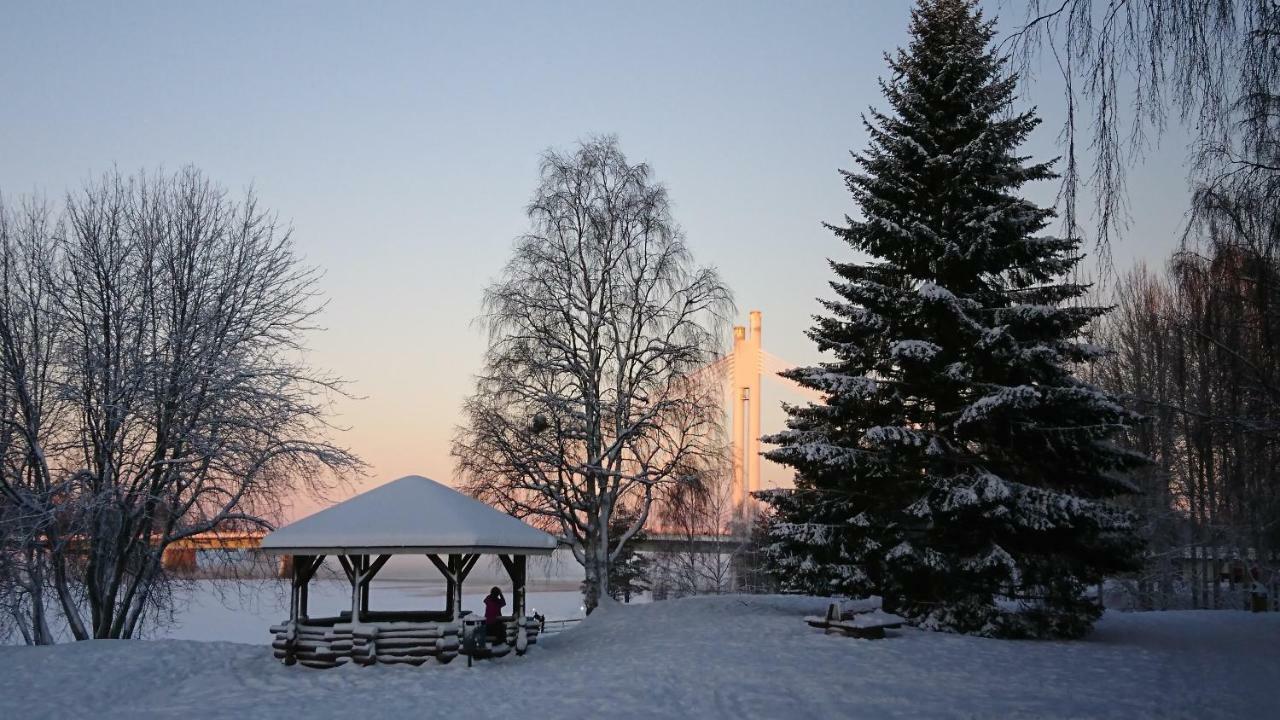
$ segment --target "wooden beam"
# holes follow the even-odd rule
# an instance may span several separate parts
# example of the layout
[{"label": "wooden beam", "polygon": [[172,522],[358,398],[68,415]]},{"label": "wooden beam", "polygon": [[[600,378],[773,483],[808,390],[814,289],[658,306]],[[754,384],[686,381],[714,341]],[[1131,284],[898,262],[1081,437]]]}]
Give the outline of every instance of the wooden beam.
[{"label": "wooden beam", "polygon": [[344,555],[337,555],[338,559],[350,583],[355,584],[355,570],[349,557]]},{"label": "wooden beam", "polygon": [[295,556],[295,567],[301,565],[301,580],[305,583],[310,581],[323,563],[326,557],[325,555],[320,555],[316,556]]},{"label": "wooden beam", "polygon": [[511,555],[499,554],[498,557],[509,575],[514,581],[516,572],[515,565]]},{"label": "wooden beam", "polygon": [[481,554],[477,554],[467,555],[464,556],[464,561],[461,567],[459,575],[459,582],[464,581],[476,564]]},{"label": "wooden beam", "polygon": [[323,564],[327,556],[325,555],[317,555],[308,574],[308,580],[313,579],[315,575]]},{"label": "wooden beam", "polygon": [[367,574],[364,580],[365,584],[368,584],[386,564],[393,555],[388,554],[382,554],[369,567]]},{"label": "wooden beam", "polygon": [[447,581],[453,581],[455,578],[451,569],[445,562],[441,560],[439,556],[434,554],[427,554],[426,556],[432,563]]}]

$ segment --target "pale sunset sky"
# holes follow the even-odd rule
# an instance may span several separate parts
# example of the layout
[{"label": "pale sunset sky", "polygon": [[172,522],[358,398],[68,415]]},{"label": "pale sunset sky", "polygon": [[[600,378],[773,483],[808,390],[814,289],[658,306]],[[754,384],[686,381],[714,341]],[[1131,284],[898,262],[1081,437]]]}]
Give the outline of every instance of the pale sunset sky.
[{"label": "pale sunset sky", "polygon": [[[0,17],[0,191],[8,198],[39,192],[53,200],[114,165],[127,172],[194,165],[236,194],[253,185],[263,203],[293,225],[297,253],[326,272],[319,286],[329,303],[310,342],[312,363],[349,380],[354,399],[337,402],[338,439],[370,463],[369,475],[352,484],[356,491],[412,472],[451,482],[450,440],[484,348],[484,334],[472,324],[485,284],[499,273],[525,220],[541,151],[595,134],[616,134],[631,161],[647,161],[670,192],[677,218],[698,261],[716,266],[736,295],[741,323],[752,308],[763,311],[765,349],[798,364],[818,359],[804,332],[830,277],[825,258],[849,259],[851,252],[819,224],[855,211],[836,169],[852,167],[848,152],[866,145],[859,115],[869,106],[885,107],[876,83],[885,72],[882,54],[905,41],[910,0],[866,0],[859,2],[646,2],[429,3],[421,2],[12,3]],[[1114,253],[1121,270],[1140,258],[1158,266],[1175,245],[1187,202],[1185,133],[1175,127],[1131,177],[1132,225]],[[1024,100],[1039,106],[1045,122],[1026,150],[1038,159],[1056,156],[1063,104],[1051,63]],[[765,382],[764,430],[783,425],[777,401],[794,397]],[[1024,18],[1021,1],[988,2],[1008,30]],[[787,481],[787,472],[775,466],[764,473],[765,486]],[[1057,185],[1032,189],[1039,202],[1052,203]]]}]

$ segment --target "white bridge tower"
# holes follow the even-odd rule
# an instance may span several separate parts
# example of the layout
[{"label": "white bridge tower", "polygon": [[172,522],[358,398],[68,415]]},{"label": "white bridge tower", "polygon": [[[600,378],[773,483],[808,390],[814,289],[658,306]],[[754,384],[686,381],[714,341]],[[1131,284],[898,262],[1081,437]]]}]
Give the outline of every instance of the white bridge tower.
[{"label": "white bridge tower", "polygon": [[756,310],[749,313],[749,328],[735,325],[731,380],[733,471],[733,497],[735,506],[749,511],[752,506],[749,494],[761,489],[760,468],[761,459],[760,450],[761,386],[763,361],[761,339],[761,312]]}]

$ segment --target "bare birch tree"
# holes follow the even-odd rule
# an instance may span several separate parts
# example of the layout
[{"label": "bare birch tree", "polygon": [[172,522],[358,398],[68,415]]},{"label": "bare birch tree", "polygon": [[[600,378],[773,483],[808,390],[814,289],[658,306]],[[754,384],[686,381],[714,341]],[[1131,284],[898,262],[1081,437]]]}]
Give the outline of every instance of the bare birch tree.
[{"label": "bare birch tree", "polygon": [[[46,202],[29,199],[10,209],[0,200],[0,423],[0,550],[0,607],[28,645],[54,643],[56,624],[50,621],[51,608],[60,602],[74,606],[75,598],[67,584],[56,582],[61,566],[54,562],[50,549],[65,546],[66,512],[60,501],[65,497],[65,480],[56,476],[50,462],[50,451],[66,444],[65,424],[72,410],[58,389],[62,377],[55,356],[62,326],[54,310],[46,270],[55,263],[52,247],[57,224]],[[56,586],[60,598],[49,597]]]},{"label": "bare birch tree", "polygon": [[1147,549],[1142,568],[1135,576],[1132,590],[1140,609],[1173,609],[1177,607],[1175,578],[1183,552],[1185,523],[1180,509],[1186,506],[1187,497],[1179,485],[1185,471],[1184,453],[1178,436],[1175,373],[1182,353],[1169,317],[1174,301],[1168,283],[1142,265],[1122,277],[1116,288],[1116,307],[1101,325],[1099,343],[1113,351],[1089,369],[1091,379],[1117,395],[1148,420],[1126,427],[1124,441],[1152,461],[1130,476],[1139,491],[1134,500],[1140,523],[1138,528]]},{"label": "bare birch tree", "polygon": [[[467,401],[453,450],[461,480],[470,493],[562,536],[586,571],[585,602],[590,609],[608,594],[609,565],[648,520],[656,491],[716,450],[722,409],[716,392],[684,376],[712,360],[719,345],[720,330],[731,304],[730,294],[713,269],[696,266],[671,215],[666,192],[644,164],[629,164],[612,137],[584,142],[571,153],[547,152],[542,160],[541,182],[528,210],[532,230],[520,239],[500,279],[486,290],[483,320],[489,331],[489,346],[474,395]],[[634,519],[620,535],[609,532],[613,514],[622,504],[635,510]]]},{"label": "bare birch tree", "polygon": [[[315,270],[302,265],[293,252],[290,231],[261,209],[251,191],[237,201],[192,168],[171,175],[107,176],[68,196],[61,219],[50,232],[29,232],[5,252],[6,284],[0,310],[0,363],[10,437],[20,442],[8,451],[0,488],[8,513],[12,548],[30,547],[43,581],[55,594],[60,617],[74,639],[130,637],[169,600],[162,558],[165,548],[202,532],[268,527],[293,492],[321,492],[360,461],[326,439],[329,402],[342,386],[305,364],[302,341],[319,309]],[[42,605],[33,594],[27,605],[37,613]]]},{"label": "bare birch tree", "polygon": [[[1261,201],[1262,193],[1226,194],[1206,190],[1198,200],[1203,208],[1192,228],[1195,233],[1160,277],[1138,270],[1123,278],[1118,288],[1118,310],[1102,326],[1108,344],[1119,351],[1102,365],[1103,384],[1122,395],[1151,422],[1131,429],[1127,440],[1156,461],[1135,479],[1144,491],[1138,503],[1151,552],[1136,587],[1140,606],[1238,607],[1238,599],[1224,594],[1223,575],[1229,592],[1256,570],[1264,581],[1280,569],[1275,549],[1280,548],[1280,486],[1275,469],[1280,451],[1280,280],[1280,216],[1274,204]],[[1174,597],[1174,578],[1180,573],[1185,584]]]}]

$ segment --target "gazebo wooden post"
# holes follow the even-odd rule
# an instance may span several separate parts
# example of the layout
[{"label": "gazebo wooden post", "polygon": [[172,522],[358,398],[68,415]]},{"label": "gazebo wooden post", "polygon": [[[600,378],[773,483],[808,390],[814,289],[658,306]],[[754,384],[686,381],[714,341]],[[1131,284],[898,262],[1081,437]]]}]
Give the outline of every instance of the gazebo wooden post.
[{"label": "gazebo wooden post", "polygon": [[369,613],[369,586],[372,579],[372,572],[370,572],[370,555],[363,555],[363,571],[361,575],[360,588],[360,603],[362,615]]},{"label": "gazebo wooden post", "polygon": [[307,619],[308,611],[308,598],[309,582],[325,559],[324,555],[313,556],[307,555],[295,556],[292,568],[290,621],[294,622]]},{"label": "gazebo wooden post", "polygon": [[310,579],[323,560],[324,556],[295,556],[291,564],[291,593],[290,614],[284,649],[284,660],[286,665],[293,665],[296,661],[295,649],[299,632],[299,624],[307,621],[308,605],[308,587]]},{"label": "gazebo wooden post", "polygon": [[372,664],[377,663],[379,626],[376,620],[366,625],[364,621],[369,616],[369,585],[375,576],[391,557],[390,553],[381,555],[372,563],[368,554],[359,554],[347,556],[339,555],[338,558],[351,584],[352,592],[350,620],[350,657],[359,664]]},{"label": "gazebo wooden post", "polygon": [[453,556],[449,555],[445,557],[445,575],[447,583],[446,592],[446,610],[452,619],[457,619],[460,609],[455,601],[455,591],[457,583],[456,578],[456,569]]},{"label": "gazebo wooden post", "polygon": [[300,579],[300,584],[298,600],[298,611],[299,619],[305,621],[309,616],[308,604],[309,592],[309,583],[325,559],[324,555],[296,557],[294,563],[295,568],[302,567],[295,571]]},{"label": "gazebo wooden post", "polygon": [[528,643],[528,634],[525,615],[526,573],[526,555],[500,555],[499,556],[511,579],[513,588],[512,614],[515,631],[515,646],[517,654],[522,654],[526,651]]},{"label": "gazebo wooden post", "polygon": [[300,616],[300,602],[302,569],[304,565],[309,564],[309,559],[305,556],[298,556],[291,565],[291,591],[289,623],[296,623]]},{"label": "gazebo wooden post", "polygon": [[360,586],[361,562],[362,556],[358,555],[350,556],[351,571],[349,578],[352,590],[351,607],[351,621],[354,626],[360,624]]},{"label": "gazebo wooden post", "polygon": [[518,578],[513,580],[513,612],[517,630],[515,647],[518,655],[522,655],[527,651],[528,643],[528,630],[526,626],[526,602],[527,556],[522,554],[514,557]]},{"label": "gazebo wooden post", "polygon": [[305,621],[308,617],[308,603],[309,583],[310,577],[307,577],[302,583],[299,589],[298,600],[298,618]]},{"label": "gazebo wooden post", "polygon": [[285,665],[290,666],[296,664],[296,656],[293,650],[297,633],[297,624],[299,619],[300,571],[301,564],[295,561],[291,568],[291,577],[290,613],[286,626],[284,641],[284,655],[282,659]]},{"label": "gazebo wooden post", "polygon": [[518,578],[513,578],[513,613],[517,619],[522,619],[525,617],[526,599],[526,564],[527,556],[523,555],[515,555],[514,560],[518,575]]},{"label": "gazebo wooden post", "polygon": [[457,585],[455,566],[453,556],[447,556],[445,566],[446,569],[444,573],[447,582],[446,593],[446,611],[452,619],[457,620],[460,609],[455,600],[455,592]]},{"label": "gazebo wooden post", "polygon": [[524,616],[526,601],[526,555],[510,555],[500,554],[499,557],[512,581],[513,588],[512,613],[514,618],[518,619]]},{"label": "gazebo wooden post", "polygon": [[456,620],[461,617],[462,609],[463,556],[458,554],[450,554],[448,557],[448,562],[452,575],[452,583],[450,587],[450,595],[449,604],[453,610],[453,619]]}]

